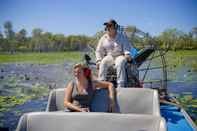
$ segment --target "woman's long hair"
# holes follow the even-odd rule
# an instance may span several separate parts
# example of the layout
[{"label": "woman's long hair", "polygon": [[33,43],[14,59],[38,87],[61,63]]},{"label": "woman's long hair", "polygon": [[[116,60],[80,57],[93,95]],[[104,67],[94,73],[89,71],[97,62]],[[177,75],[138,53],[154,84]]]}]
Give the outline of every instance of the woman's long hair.
[{"label": "woman's long hair", "polygon": [[74,67],[74,69],[79,68],[83,71],[84,77],[87,79],[88,83],[88,89],[93,88],[92,79],[92,74],[91,69],[84,65],[80,63],[78,65],[77,63]]}]

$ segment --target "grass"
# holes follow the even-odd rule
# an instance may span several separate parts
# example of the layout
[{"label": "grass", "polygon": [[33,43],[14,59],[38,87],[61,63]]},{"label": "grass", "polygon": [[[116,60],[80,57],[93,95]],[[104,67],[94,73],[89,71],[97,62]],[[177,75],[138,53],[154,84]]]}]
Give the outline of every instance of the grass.
[{"label": "grass", "polygon": [[[172,81],[178,80],[180,81],[182,77],[177,75],[180,75],[180,72],[183,68],[184,70],[182,74],[183,76],[186,71],[187,77],[183,80],[190,81],[197,80],[195,77],[195,73],[197,72],[197,50],[182,50],[178,51],[170,51],[166,53],[165,57],[167,66],[168,76],[168,80],[174,80]],[[152,60],[150,67],[162,67],[162,62],[160,57],[157,58]],[[141,68],[141,69],[146,68],[148,67],[149,61],[147,61]],[[158,56],[159,54],[159,52],[157,51],[154,56]],[[146,82],[151,81],[147,79],[147,78],[149,78],[147,77],[145,79]],[[162,71],[158,69],[159,73],[160,72]],[[153,81],[152,79],[153,78],[149,77],[152,81]],[[148,74],[152,72],[150,71],[149,71]],[[149,58],[150,59],[152,56],[149,57]],[[178,72],[179,74],[176,73]]]},{"label": "grass", "polygon": [[197,56],[197,50],[182,50],[178,51],[174,52],[176,51],[170,51],[170,53],[174,53],[179,56]]},{"label": "grass", "polygon": [[[44,53],[18,53],[13,55],[9,54],[0,54],[0,64],[3,63],[17,63],[24,62],[35,63],[46,64],[57,63],[61,63],[67,61],[77,61],[81,59],[83,57],[81,52],[77,51],[68,51],[66,52],[62,52]],[[171,51],[169,51],[166,56],[167,63],[170,65],[175,66],[182,64],[190,58],[195,59],[189,63],[191,66],[197,68],[197,50],[182,50],[180,51],[175,51],[177,52]]]},{"label": "grass", "polygon": [[191,76],[188,76],[193,72],[197,72],[197,50],[181,50],[183,51],[179,51],[173,52],[175,51],[170,51],[170,52],[166,54],[166,60],[168,67],[168,71],[170,72],[168,76],[168,78],[172,80],[180,77],[182,76],[177,76],[176,71],[176,69],[181,69],[185,68],[185,72],[187,69],[187,73],[185,74],[189,75],[184,79],[187,81],[191,81],[195,79],[195,80],[197,79]]},{"label": "grass", "polygon": [[34,63],[43,64],[47,64],[62,63],[66,61],[79,61],[82,57],[82,53],[80,52],[76,52],[72,51],[74,52],[61,52],[45,53],[21,53],[10,55],[12,54],[0,54],[0,64],[5,63],[22,63],[20,62],[27,63]]},{"label": "grass", "polygon": [[193,67],[196,67],[197,69],[197,50],[183,50],[179,51],[175,51],[177,52],[172,51],[168,52],[166,56],[166,58],[168,65],[172,66],[176,66],[175,67],[183,64],[185,65],[189,65]]}]

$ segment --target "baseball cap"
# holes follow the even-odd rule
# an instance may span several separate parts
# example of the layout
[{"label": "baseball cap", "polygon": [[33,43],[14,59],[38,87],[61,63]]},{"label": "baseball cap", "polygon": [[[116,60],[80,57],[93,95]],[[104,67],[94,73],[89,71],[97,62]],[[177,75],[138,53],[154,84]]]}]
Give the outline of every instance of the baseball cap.
[{"label": "baseball cap", "polygon": [[109,21],[104,23],[103,25],[108,26],[112,26],[113,24],[113,26],[117,25],[117,23],[114,19],[110,19]]}]

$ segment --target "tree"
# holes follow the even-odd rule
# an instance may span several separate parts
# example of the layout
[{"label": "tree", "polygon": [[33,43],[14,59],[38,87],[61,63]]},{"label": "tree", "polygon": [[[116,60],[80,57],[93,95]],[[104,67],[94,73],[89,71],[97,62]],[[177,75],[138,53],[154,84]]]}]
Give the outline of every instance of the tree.
[{"label": "tree", "polygon": [[13,28],[12,23],[10,21],[6,21],[4,24],[4,26],[6,38],[10,39],[14,39],[14,36],[15,34],[12,28]]},{"label": "tree", "polygon": [[53,51],[53,42],[52,35],[53,37],[52,33],[48,32],[44,32],[46,33],[42,33],[41,38],[41,43],[40,47],[42,51],[46,52],[51,51]]},{"label": "tree", "polygon": [[15,33],[12,28],[13,28],[12,23],[10,21],[6,21],[4,24],[5,35],[7,40],[6,43],[6,47],[7,45],[6,50],[8,50],[12,53],[14,53],[16,49],[16,48]]},{"label": "tree", "polygon": [[197,49],[197,27],[193,27],[191,32],[192,38],[192,42],[193,48]]},{"label": "tree", "polygon": [[19,37],[21,40],[25,40],[26,39],[27,31],[24,29],[22,29],[18,32],[19,36]]},{"label": "tree", "polygon": [[177,41],[181,34],[182,33],[175,28],[171,28],[169,29],[168,29],[161,33],[162,34],[158,37],[162,44],[162,48],[171,48],[176,49],[177,45],[175,44],[178,44]]},{"label": "tree", "polygon": [[91,37],[88,43],[89,44],[94,48],[96,48],[97,45],[99,40],[104,34],[106,32],[102,31],[98,31],[92,38]]},{"label": "tree", "polygon": [[52,43],[53,41],[53,50],[56,51],[60,51],[69,50],[69,48],[70,47],[66,46],[66,40],[64,35],[62,34],[56,34],[52,36],[53,40]]},{"label": "tree", "polygon": [[196,49],[197,47],[197,45],[193,34],[195,34],[195,32],[194,27],[191,32],[186,33],[176,29],[177,28],[170,28],[172,29],[168,29],[161,33],[162,34],[158,37],[157,38],[161,44],[163,48],[167,48],[169,47],[171,49],[175,50],[180,49],[178,50],[183,49]]},{"label": "tree", "polygon": [[27,36],[27,31],[25,29],[21,29],[20,31],[16,33],[15,37],[16,37],[17,44],[17,48],[20,50],[27,50],[27,45],[26,40],[27,42],[26,34]]},{"label": "tree", "polygon": [[31,47],[32,51],[37,51],[41,52],[42,51],[41,48],[41,43],[42,45],[41,41],[42,43],[41,39],[42,31],[43,33],[42,29],[38,28],[36,28],[32,30],[32,36],[30,49]]},{"label": "tree", "polygon": [[41,30],[43,29],[38,28],[34,28],[32,31],[32,37],[37,38],[35,37],[40,37],[43,31]]},{"label": "tree", "polygon": [[0,32],[0,39],[3,39],[3,35],[1,31]]},{"label": "tree", "polygon": [[3,49],[3,46],[4,40],[2,32],[0,30],[0,51],[4,50]]}]

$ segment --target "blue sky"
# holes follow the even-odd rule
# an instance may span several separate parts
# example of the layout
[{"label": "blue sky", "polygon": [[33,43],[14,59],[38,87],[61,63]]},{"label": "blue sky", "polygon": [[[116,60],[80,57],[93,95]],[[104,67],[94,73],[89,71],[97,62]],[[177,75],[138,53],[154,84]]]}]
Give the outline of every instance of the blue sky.
[{"label": "blue sky", "polygon": [[148,32],[153,35],[157,35],[161,32],[168,28],[178,28],[178,29],[186,32],[190,31],[192,27],[197,26],[197,0],[0,0],[0,30],[3,31],[3,23],[8,20],[12,21],[15,32],[22,28],[28,29],[27,30],[30,35],[32,29],[37,27],[41,28],[45,31],[56,33],[62,33],[66,35],[75,34],[83,34],[92,36],[98,31],[103,30],[103,23],[111,18],[115,19],[120,25],[134,25],[146,32]]}]

